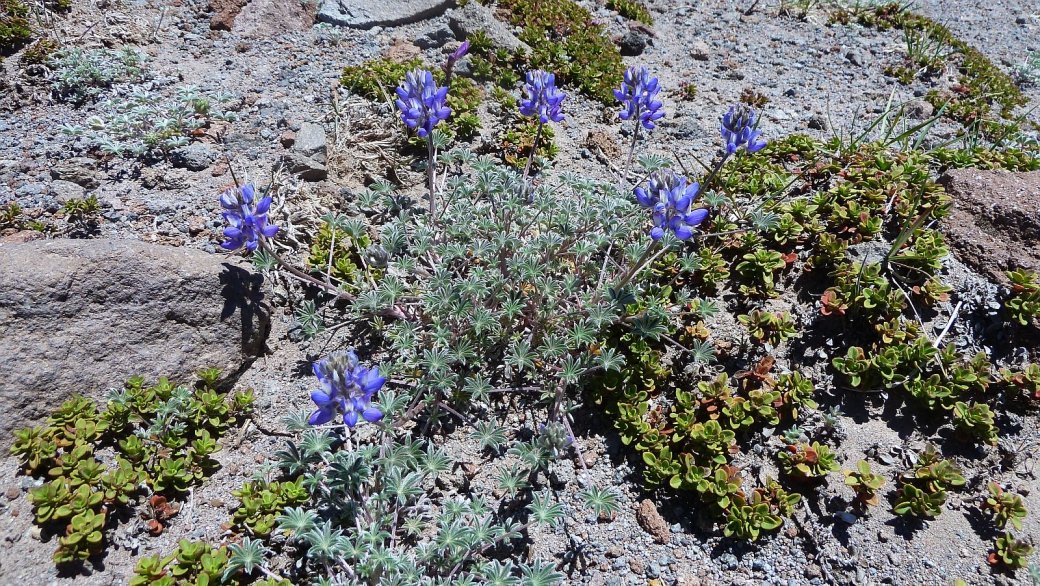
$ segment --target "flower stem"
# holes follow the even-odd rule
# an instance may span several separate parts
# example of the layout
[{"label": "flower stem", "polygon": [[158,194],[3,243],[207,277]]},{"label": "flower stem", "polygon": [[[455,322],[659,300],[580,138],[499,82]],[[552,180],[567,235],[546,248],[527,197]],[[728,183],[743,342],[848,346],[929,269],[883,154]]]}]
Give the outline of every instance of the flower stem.
[{"label": "flower stem", "polygon": [[355,301],[356,297],[348,292],[339,290],[338,288],[330,283],[321,281],[291,265],[280,256],[267,242],[265,238],[259,238],[260,246],[278,262],[281,267],[299,279],[332,293],[338,297],[351,301]]},{"label": "flower stem", "polygon": [[654,250],[656,242],[654,242],[644,253],[637,262],[633,264],[632,269],[629,270],[615,286],[619,290],[626,286],[633,278],[647,266],[657,260],[667,249],[667,247],[661,246],[651,258],[651,252]]},{"label": "flower stem", "polygon": [[711,171],[708,176],[703,182],[700,187],[700,192],[703,193],[707,191],[712,181],[730,156],[730,152],[726,151],[722,158]]},{"label": "flower stem", "polygon": [[428,153],[428,172],[429,196],[430,200],[429,205],[431,220],[435,225],[436,221],[435,181],[436,175],[435,161],[436,159],[436,150],[434,145],[432,132],[427,135]]},{"label": "flower stem", "polygon": [[628,178],[631,163],[634,155],[634,151],[639,137],[640,125],[637,119],[632,141],[623,172],[619,180],[618,189],[620,192]]},{"label": "flower stem", "polygon": [[539,121],[534,142],[531,149],[527,163],[526,163],[521,183],[526,186],[526,183],[538,145],[542,132],[543,122]]}]

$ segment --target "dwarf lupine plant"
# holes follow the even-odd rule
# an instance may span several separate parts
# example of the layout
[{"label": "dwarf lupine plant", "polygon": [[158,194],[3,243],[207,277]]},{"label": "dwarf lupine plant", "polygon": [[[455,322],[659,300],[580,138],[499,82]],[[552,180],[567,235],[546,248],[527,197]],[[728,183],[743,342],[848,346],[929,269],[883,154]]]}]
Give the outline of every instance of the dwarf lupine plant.
[{"label": "dwarf lupine plant", "polygon": [[623,109],[619,115],[622,120],[632,120],[636,122],[631,145],[620,180],[619,189],[627,178],[638,139],[641,127],[648,131],[655,128],[655,121],[663,117],[665,113],[662,109],[662,103],[656,97],[660,89],[657,77],[651,77],[646,67],[634,67],[626,70],[624,74],[624,80],[620,88],[614,90],[615,97],[622,103]]},{"label": "dwarf lupine plant", "polygon": [[[668,252],[690,267],[698,261],[690,242],[710,211],[695,204],[704,185],[667,169],[667,161],[641,156],[639,164],[651,181],[632,194],[570,173],[546,174],[536,185],[528,185],[531,159],[523,173],[465,149],[455,149],[439,156],[444,178],[429,188],[440,206],[437,214],[414,214],[388,183],[377,184],[358,198],[360,208],[373,211],[385,202],[378,225],[366,228],[381,252],[377,273],[368,264],[351,285],[344,320],[367,325],[351,343],[384,358],[378,367],[362,366],[354,353],[333,353],[313,367],[322,388],[310,396],[317,407],[285,420],[299,435],[276,456],[287,475],[308,489],[308,508],[286,509],[278,519],[280,530],[307,552],[303,569],[329,582],[425,584],[508,583],[550,584],[563,580],[551,564],[521,565],[489,561],[484,552],[506,546],[534,524],[552,524],[573,511],[548,483],[549,468],[574,454],[583,466],[582,441],[572,430],[572,416],[590,380],[626,368],[624,343],[675,342],[678,310],[697,303],[685,288],[674,289],[652,262]],[[493,493],[451,492],[450,483],[433,484],[451,462],[424,438],[448,425],[466,425],[482,451],[479,471]],[[447,95],[416,72],[399,92],[402,119],[429,139],[440,118],[438,106],[428,106]],[[563,119],[561,93],[550,72],[530,72],[521,114],[537,117],[539,126]],[[579,474],[591,512],[609,515],[623,503],[606,488],[596,487],[588,475]],[[519,395],[538,414],[519,429],[508,429],[500,396]],[[644,129],[660,116],[646,78],[632,116]],[[693,362],[711,359],[703,346],[683,359]],[[647,208],[654,225],[647,230]]]},{"label": "dwarf lupine plant", "polygon": [[278,227],[268,222],[267,215],[273,200],[268,195],[257,201],[253,186],[249,184],[241,187],[233,187],[226,190],[220,195],[220,202],[224,210],[223,217],[228,224],[223,233],[228,240],[221,244],[227,250],[235,250],[244,246],[248,251],[255,251],[263,238],[272,238],[278,233]]},{"label": "dwarf lupine plant", "polygon": [[431,216],[436,216],[436,147],[433,134],[434,128],[451,114],[451,109],[446,106],[448,86],[438,87],[430,71],[417,69],[407,74],[402,87],[398,87],[396,91],[398,98],[396,102],[402,121],[421,138],[426,138],[428,150],[427,171],[429,194],[429,207]]},{"label": "dwarf lupine plant", "polygon": [[554,74],[540,70],[536,70],[527,73],[524,89],[527,97],[520,101],[519,110],[522,116],[538,118],[537,131],[523,175],[525,181],[529,174],[531,166],[541,135],[543,126],[550,121],[557,122],[562,122],[565,118],[562,112],[562,102],[567,96],[556,87]]},{"label": "dwarf lupine plant", "polygon": [[647,189],[638,186],[634,191],[640,205],[652,209],[654,226],[651,232],[651,238],[655,241],[660,240],[667,230],[680,240],[687,240],[693,236],[692,228],[702,223],[708,216],[707,208],[690,209],[698,194],[699,183],[688,183],[687,179],[674,173],[671,169],[665,168],[651,174]]},{"label": "dwarf lupine plant", "polygon": [[311,398],[318,407],[307,420],[312,425],[321,425],[329,422],[338,414],[342,414],[343,423],[352,429],[358,422],[360,417],[369,422],[376,422],[383,418],[382,410],[372,404],[373,397],[382,387],[387,378],[380,376],[378,367],[368,368],[361,366],[354,351],[335,352],[326,358],[313,364],[313,371],[319,382],[321,388],[311,393]]}]

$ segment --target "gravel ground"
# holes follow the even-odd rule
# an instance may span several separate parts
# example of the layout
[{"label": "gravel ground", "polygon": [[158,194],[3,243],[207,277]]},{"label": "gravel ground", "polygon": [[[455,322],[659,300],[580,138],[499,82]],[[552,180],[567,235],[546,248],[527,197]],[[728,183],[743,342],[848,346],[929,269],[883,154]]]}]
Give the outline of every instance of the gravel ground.
[{"label": "gravel ground", "polygon": [[[229,92],[240,119],[199,138],[197,154],[211,162],[197,172],[162,160],[151,164],[116,159],[100,165],[90,158],[86,142],[63,135],[60,128],[106,111],[98,103],[77,108],[51,99],[46,81],[23,74],[15,57],[3,62],[9,86],[0,99],[0,205],[15,201],[31,215],[48,220],[70,195],[95,194],[101,203],[103,217],[92,236],[136,239],[217,252],[221,235],[216,192],[233,181],[225,161],[260,185],[275,178],[291,188],[274,212],[290,237],[305,238],[325,210],[351,211],[350,196],[397,161],[394,124],[387,104],[369,104],[336,85],[342,69],[391,51],[439,60],[454,45],[421,51],[410,40],[447,22],[444,17],[393,28],[362,31],[309,25],[309,13],[293,5],[289,17],[238,23],[230,32],[210,31],[210,15],[195,2],[171,3],[144,0],[131,4],[77,4],[70,15],[54,24],[56,34],[86,46],[134,45],[149,55],[149,89],[171,99],[179,86],[193,85],[202,93]],[[967,477],[970,489],[952,497],[946,514],[922,528],[905,527],[884,504],[865,518],[847,513],[852,494],[837,474],[776,534],[751,545],[725,539],[705,521],[694,496],[642,490],[640,460],[602,416],[589,409],[589,423],[578,431],[592,481],[619,489],[621,510],[611,522],[598,521],[568,492],[563,495],[572,513],[560,529],[532,532],[526,556],[556,560],[574,585],[677,584],[687,585],[950,584],[955,577],[973,584],[1027,584],[1024,571],[1013,577],[992,572],[985,561],[990,538],[981,539],[973,523],[971,496],[980,493],[997,456],[991,451]],[[805,21],[777,15],[777,7],[768,1],[746,16],[747,1],[664,2],[652,2],[656,32],[642,56],[626,58],[626,65],[645,64],[660,77],[667,114],[645,148],[685,159],[710,158],[717,146],[719,116],[749,87],[769,99],[761,127],[768,138],[802,132],[820,138],[853,133],[883,111],[886,101],[917,103],[931,85],[947,84],[955,72],[905,87],[882,72],[906,50],[901,32],[828,25],[824,11],[812,12]],[[0,584],[126,584],[137,556],[169,551],[179,538],[220,540],[237,488],[282,441],[251,427],[229,434],[229,446],[216,455],[223,468],[191,494],[190,501],[158,539],[137,535],[133,522],[121,527],[103,567],[87,576],[57,576],[50,560],[53,543],[40,543],[24,493],[33,481],[16,474],[17,463],[8,457],[0,465],[6,495],[1,501]],[[286,411],[308,408],[311,378],[301,375],[299,365],[349,341],[340,332],[308,344],[288,340],[293,314],[284,302],[296,293],[274,282],[275,314],[269,354],[255,363],[237,383],[257,389],[262,427],[275,430]],[[1023,60],[1027,51],[1039,51],[1040,7],[1034,1],[918,1],[913,9],[942,22],[1005,69]],[[840,460],[846,468],[872,450],[919,449],[928,438],[906,419],[890,418],[880,399],[832,391],[821,403],[842,405]],[[589,130],[602,130],[617,149],[629,139],[619,134],[616,113],[575,94],[564,103],[569,120],[556,130],[561,154],[554,166],[609,180],[611,172],[586,145]],[[328,179],[310,183],[275,168],[293,150],[284,146],[287,132],[297,133],[310,122],[326,130]],[[460,430],[442,439],[453,459],[478,465],[470,485],[489,488],[493,469]],[[1027,457],[1019,473],[1006,476],[1027,499],[1026,534],[1040,535],[1040,486]],[[994,300],[995,287],[950,258],[945,269],[950,281],[981,306]],[[824,351],[809,357],[780,347],[777,366],[815,368],[814,378],[825,386]],[[391,178],[418,196],[423,177],[404,163]],[[585,4],[620,37],[628,26],[612,12],[586,0]],[[739,336],[733,316],[720,315],[709,327],[722,338]],[[556,463],[554,485],[582,474],[573,460]],[[751,449],[746,457],[759,477],[777,474]],[[929,138],[937,143],[954,136],[957,126],[942,121]],[[958,322],[949,339],[968,346],[971,324]],[[675,91],[684,80],[699,89],[693,101],[678,101]],[[1037,418],[1022,418],[1020,438],[1037,437]],[[947,306],[927,325],[937,331],[951,319]],[[816,319],[814,308],[803,308],[800,322]],[[1040,89],[1029,88],[1030,108],[1040,96]],[[901,463],[880,469],[891,478]],[[791,304],[794,295],[773,302]]]}]

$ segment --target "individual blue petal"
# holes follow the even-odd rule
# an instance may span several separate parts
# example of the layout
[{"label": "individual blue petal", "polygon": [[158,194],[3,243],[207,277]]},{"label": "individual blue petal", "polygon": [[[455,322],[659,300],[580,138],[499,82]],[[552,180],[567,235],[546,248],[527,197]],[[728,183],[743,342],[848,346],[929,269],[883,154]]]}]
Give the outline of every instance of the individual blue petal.
[{"label": "individual blue petal", "polygon": [[234,189],[227,189],[220,195],[219,199],[222,206],[227,209],[233,209],[237,208],[239,204]]},{"label": "individual blue petal", "polygon": [[309,425],[322,425],[331,421],[335,415],[335,409],[323,408],[318,409],[311,414],[308,420]]},{"label": "individual blue petal", "polygon": [[644,207],[652,207],[656,203],[656,199],[646,192],[647,191],[640,187],[636,187],[634,191],[638,203]]},{"label": "individual blue petal", "polygon": [[334,400],[328,392],[322,391],[313,391],[311,394],[311,398],[317,405],[322,406],[326,405]]},{"label": "individual blue petal", "polygon": [[362,411],[362,416],[367,422],[374,423],[382,419],[384,415],[379,409],[373,406],[369,406]]},{"label": "individual blue petal", "polygon": [[268,238],[272,238],[278,233],[279,227],[273,224],[269,224],[264,226],[261,230],[262,235]]},{"label": "individual blue petal", "polygon": [[355,427],[358,421],[358,413],[353,410],[348,410],[343,416],[343,421],[347,426],[351,428]]},{"label": "individual blue petal", "polygon": [[656,225],[651,231],[650,235],[651,235],[652,240],[656,241],[662,238],[664,234],[664,229]]},{"label": "individual blue petal", "polygon": [[693,236],[692,230],[684,224],[679,224],[674,231],[676,237],[680,240],[686,240]]},{"label": "individual blue petal", "polygon": [[270,196],[266,196],[259,201],[256,206],[254,211],[254,215],[263,215],[267,214],[270,208],[272,202],[272,198]]},{"label": "individual blue petal", "polygon": [[361,379],[358,383],[364,393],[368,395],[373,394],[381,388],[385,382],[387,378],[380,376],[378,366],[371,369],[366,371]]},{"label": "individual blue petal", "polygon": [[252,204],[254,197],[254,189],[252,184],[247,184],[241,187],[243,201],[247,204]]},{"label": "individual blue petal", "polygon": [[676,200],[671,206],[674,211],[681,213],[685,213],[687,211],[693,200],[693,197],[688,195],[684,195]]},{"label": "individual blue petal", "polygon": [[684,219],[686,224],[690,226],[696,226],[702,223],[706,219],[709,214],[709,210],[705,208],[699,208],[701,209],[694,210],[687,214]]}]

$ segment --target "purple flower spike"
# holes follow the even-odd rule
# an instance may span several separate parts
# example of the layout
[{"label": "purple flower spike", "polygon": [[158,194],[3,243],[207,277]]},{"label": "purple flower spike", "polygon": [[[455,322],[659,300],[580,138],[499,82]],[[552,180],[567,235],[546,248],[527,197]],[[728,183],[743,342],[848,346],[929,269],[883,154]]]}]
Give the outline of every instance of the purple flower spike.
[{"label": "purple flower spike", "polygon": [[235,250],[244,246],[248,251],[255,251],[261,237],[273,238],[278,231],[278,227],[268,223],[267,215],[272,201],[270,197],[265,197],[256,202],[254,189],[251,183],[241,187],[234,187],[226,190],[218,197],[224,210],[223,217],[228,224],[223,233],[228,240],[222,243],[222,247],[229,250]]},{"label": "purple flower spike", "polygon": [[750,153],[757,152],[766,146],[767,142],[759,138],[762,132],[755,130],[756,115],[754,110],[744,105],[731,106],[728,112],[723,118],[721,128],[721,133],[726,143],[726,152],[730,155],[735,154],[742,145]]},{"label": "purple flower spike", "polygon": [[470,47],[470,44],[468,40],[466,40],[449,56],[449,60],[454,63],[466,55]]},{"label": "purple flower spike", "polygon": [[527,72],[525,88],[528,97],[520,102],[519,112],[525,116],[537,116],[542,124],[549,122],[561,122],[565,118],[561,111],[561,104],[566,95],[555,86],[555,78],[553,74],[540,70]]},{"label": "purple flower spike", "polygon": [[380,375],[378,367],[368,368],[361,366],[354,351],[334,353],[313,365],[313,371],[321,386],[320,390],[312,392],[311,397],[318,408],[311,415],[308,421],[311,425],[320,425],[330,422],[341,412],[343,423],[352,428],[359,422],[359,417],[369,422],[379,421],[384,415],[378,408],[372,405],[372,399],[385,383],[386,378]]},{"label": "purple flower spike", "polygon": [[395,103],[401,112],[401,118],[409,128],[415,129],[419,137],[426,137],[438,123],[446,119],[451,113],[451,109],[445,105],[448,87],[438,88],[431,72],[417,69],[406,74],[403,87],[399,87],[395,90],[399,98]]},{"label": "purple flower spike", "polygon": [[659,83],[656,77],[651,78],[648,71],[645,67],[633,68],[626,69],[621,88],[613,90],[616,98],[621,102],[624,109],[619,115],[622,120],[638,120],[648,131],[655,127],[655,121],[663,117],[665,113],[662,109],[662,103],[655,99],[660,89]]},{"label": "purple flower spike", "polygon": [[675,174],[672,170],[666,168],[652,173],[647,188],[637,187],[634,192],[639,203],[644,207],[652,208],[654,227],[651,231],[651,238],[656,241],[663,237],[666,230],[672,232],[679,240],[686,240],[693,236],[692,228],[702,223],[708,217],[708,210],[704,208],[689,210],[697,197],[699,189],[699,183],[688,184],[687,178]]}]

